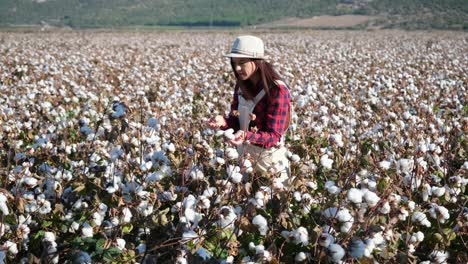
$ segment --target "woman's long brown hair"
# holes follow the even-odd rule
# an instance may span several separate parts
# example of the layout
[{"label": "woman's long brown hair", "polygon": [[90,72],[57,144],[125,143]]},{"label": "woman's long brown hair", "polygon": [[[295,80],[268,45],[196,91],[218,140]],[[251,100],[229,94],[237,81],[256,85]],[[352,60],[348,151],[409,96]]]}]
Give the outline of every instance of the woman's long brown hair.
[{"label": "woman's long brown hair", "polygon": [[[260,75],[260,80],[262,83],[264,89],[267,96],[270,96],[271,89],[275,89],[278,85],[274,82],[282,79],[275,70],[271,64],[262,59],[253,59],[257,69],[256,70]],[[231,58],[231,66],[237,80],[236,87],[240,88],[244,97],[247,99],[253,99],[252,91],[254,86],[250,80],[243,81],[239,79],[238,73],[236,72],[234,64]]]}]

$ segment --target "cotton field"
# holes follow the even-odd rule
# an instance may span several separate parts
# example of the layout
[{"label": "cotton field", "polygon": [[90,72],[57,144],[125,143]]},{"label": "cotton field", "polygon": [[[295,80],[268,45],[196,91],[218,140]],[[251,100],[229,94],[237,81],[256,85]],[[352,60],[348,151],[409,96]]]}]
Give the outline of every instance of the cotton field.
[{"label": "cotton field", "polygon": [[[336,31],[238,32],[92,32],[0,33],[0,156],[1,160],[0,201],[0,258],[6,263],[377,263],[468,263],[468,166],[466,133],[468,129],[468,34],[463,32]],[[258,177],[252,173],[252,161],[238,163],[239,152],[226,142],[229,132],[209,130],[205,122],[213,115],[228,113],[233,91],[234,78],[227,58],[222,57],[237,35],[256,34],[264,40],[269,58],[290,88],[294,112],[287,138],[293,181],[292,186],[285,186],[274,177]]]}]

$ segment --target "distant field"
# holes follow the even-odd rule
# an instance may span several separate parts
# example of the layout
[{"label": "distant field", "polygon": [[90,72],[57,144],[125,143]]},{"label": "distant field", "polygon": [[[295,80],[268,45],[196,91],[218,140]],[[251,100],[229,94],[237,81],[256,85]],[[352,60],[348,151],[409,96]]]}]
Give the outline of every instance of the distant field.
[{"label": "distant field", "polygon": [[381,18],[377,16],[351,15],[345,15],[341,16],[317,16],[310,18],[300,19],[302,18],[287,18],[276,21],[269,23],[262,24],[256,27],[265,28],[288,27],[313,28],[340,28],[353,27]]}]

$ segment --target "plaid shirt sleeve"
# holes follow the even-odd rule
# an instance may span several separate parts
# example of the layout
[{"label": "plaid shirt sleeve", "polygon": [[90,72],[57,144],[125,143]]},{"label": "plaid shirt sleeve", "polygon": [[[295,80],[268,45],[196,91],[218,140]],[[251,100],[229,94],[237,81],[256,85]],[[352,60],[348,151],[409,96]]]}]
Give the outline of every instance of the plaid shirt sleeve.
[{"label": "plaid shirt sleeve", "polygon": [[256,132],[248,131],[246,136],[246,140],[249,140],[251,143],[263,146],[263,147],[268,148],[275,146],[281,139],[282,135],[284,134],[288,127],[288,117],[290,109],[290,95],[289,91],[287,87],[283,85],[278,85],[278,89],[272,90],[271,98],[268,98],[266,120],[266,128],[260,130]]}]

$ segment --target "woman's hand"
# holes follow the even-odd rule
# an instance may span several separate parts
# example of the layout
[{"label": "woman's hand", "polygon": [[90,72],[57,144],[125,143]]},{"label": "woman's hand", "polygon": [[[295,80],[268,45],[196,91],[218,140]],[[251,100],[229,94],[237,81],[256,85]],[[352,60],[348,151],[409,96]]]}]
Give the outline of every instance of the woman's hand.
[{"label": "woman's hand", "polygon": [[218,115],[214,117],[209,119],[207,123],[210,128],[213,129],[220,129],[218,128],[223,127],[227,126],[227,123],[225,119],[222,115]]},{"label": "woman's hand", "polygon": [[231,143],[231,144],[237,146],[242,144],[245,140],[246,136],[246,132],[242,131],[244,130],[239,130],[234,134],[234,138],[228,141]]}]

